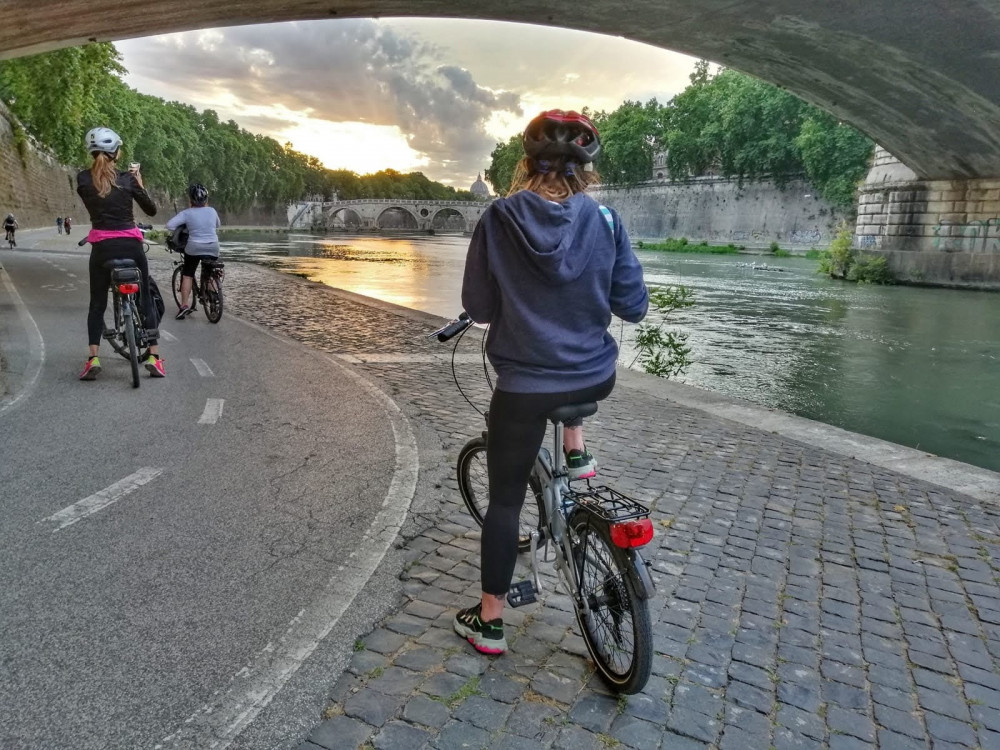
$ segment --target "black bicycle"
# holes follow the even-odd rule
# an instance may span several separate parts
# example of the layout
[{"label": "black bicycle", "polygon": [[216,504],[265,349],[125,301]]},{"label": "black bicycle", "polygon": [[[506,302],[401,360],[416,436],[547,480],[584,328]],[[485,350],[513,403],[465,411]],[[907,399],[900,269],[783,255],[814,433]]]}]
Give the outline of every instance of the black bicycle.
[{"label": "black bicycle", "polygon": [[9,249],[16,247],[15,234],[14,230],[6,230],[6,235],[5,240],[9,245]]},{"label": "black bicycle", "polygon": [[[651,674],[653,647],[649,603],[656,590],[639,549],[653,539],[653,528],[647,507],[606,486],[592,486],[589,479],[571,480],[563,458],[563,423],[597,413],[597,403],[566,405],[547,415],[554,428],[551,451],[542,445],[532,470],[520,521],[519,551],[530,551],[532,579],[513,583],[506,599],[513,608],[534,602],[541,590],[538,550],[544,544],[543,561],[549,562],[548,547],[551,542],[553,563],[563,585],[573,602],[583,638],[602,678],[616,693],[633,694],[642,690]],[[487,466],[487,432],[465,444],[459,454],[457,469],[460,494],[473,519],[482,527],[489,501]],[[465,312],[459,318],[430,335],[442,342],[465,332],[473,323]],[[476,408],[464,393],[455,370],[455,356],[461,336],[453,349],[452,370],[459,392]]]},{"label": "black bicycle", "polygon": [[[110,271],[111,279],[110,292],[112,296],[113,320],[113,327],[104,330],[103,338],[108,341],[115,352],[130,362],[133,388],[140,387],[139,369],[140,351],[147,351],[151,341],[159,337],[159,329],[146,329],[142,309],[142,275],[140,270],[132,259],[112,259],[104,263],[104,268]],[[78,242],[79,247],[85,245],[89,240],[85,237]]]},{"label": "black bicycle", "polygon": [[[201,260],[201,279],[192,278],[192,292],[190,309],[193,313],[197,308],[197,303],[200,301],[210,323],[219,323],[223,313],[223,286],[225,264],[217,259],[203,256]],[[171,237],[167,241],[168,252],[180,254],[180,260],[175,260],[171,286],[174,300],[179,309],[181,305],[181,291],[182,275],[185,258],[184,248]]]}]

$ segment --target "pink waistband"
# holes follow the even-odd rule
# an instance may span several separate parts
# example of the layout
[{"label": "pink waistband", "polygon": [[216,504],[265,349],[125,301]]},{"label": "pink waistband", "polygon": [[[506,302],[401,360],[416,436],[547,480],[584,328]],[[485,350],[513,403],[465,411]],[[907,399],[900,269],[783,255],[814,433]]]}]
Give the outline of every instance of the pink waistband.
[{"label": "pink waistband", "polygon": [[120,230],[107,230],[91,229],[88,234],[87,241],[93,243],[111,239],[122,238],[134,238],[141,241],[144,238],[141,231],[136,226],[130,229]]}]

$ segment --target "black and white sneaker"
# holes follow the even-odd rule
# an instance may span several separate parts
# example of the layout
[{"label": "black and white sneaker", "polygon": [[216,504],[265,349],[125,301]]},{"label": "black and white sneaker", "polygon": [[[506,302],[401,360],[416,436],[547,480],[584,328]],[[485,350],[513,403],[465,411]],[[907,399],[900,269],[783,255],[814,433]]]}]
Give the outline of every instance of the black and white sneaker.
[{"label": "black and white sneaker", "polygon": [[497,618],[485,623],[481,618],[481,602],[474,606],[460,611],[456,615],[454,621],[454,628],[456,632],[470,642],[479,652],[491,655],[499,655],[505,653],[507,645],[504,635],[502,618]]}]

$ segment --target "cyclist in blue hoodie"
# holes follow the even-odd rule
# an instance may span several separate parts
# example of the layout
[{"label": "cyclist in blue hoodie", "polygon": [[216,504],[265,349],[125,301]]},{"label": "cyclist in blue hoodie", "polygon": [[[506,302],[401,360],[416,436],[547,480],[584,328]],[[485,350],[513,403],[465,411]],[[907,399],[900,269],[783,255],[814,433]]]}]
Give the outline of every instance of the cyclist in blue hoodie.
[{"label": "cyclist in blue hoodie", "polygon": [[[491,203],[476,227],[467,256],[462,293],[463,305],[473,321],[490,324],[485,350],[498,376],[489,411],[487,458],[490,500],[482,531],[481,602],[456,614],[453,628],[483,653],[498,654],[507,650],[501,615],[516,563],[519,517],[533,463],[544,438],[547,414],[562,405],[603,400],[613,391],[618,348],[608,329],[613,315],[638,323],[647,313],[648,296],[641,269],[617,213],[601,205],[584,192],[598,180],[592,165],[601,148],[598,132],[588,117],[571,111],[550,110],[531,120],[523,135],[524,157],[517,166],[509,196]],[[571,477],[593,476],[595,463],[583,444],[582,422],[566,425],[566,458]]]}]

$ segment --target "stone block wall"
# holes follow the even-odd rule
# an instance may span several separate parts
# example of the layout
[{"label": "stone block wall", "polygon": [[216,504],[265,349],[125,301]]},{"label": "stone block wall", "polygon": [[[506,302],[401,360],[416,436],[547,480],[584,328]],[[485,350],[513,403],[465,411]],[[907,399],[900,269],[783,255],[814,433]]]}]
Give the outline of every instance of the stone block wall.
[{"label": "stone block wall", "polygon": [[15,215],[21,228],[55,226],[56,216],[72,216],[78,223],[87,221],[87,213],[75,191],[75,170],[60,164],[55,157],[36,144],[27,136],[22,136],[20,146],[15,137],[13,119],[6,107],[0,102],[0,218],[11,212]]},{"label": "stone block wall", "polygon": [[600,188],[592,192],[594,197],[619,212],[632,238],[654,240],[685,237],[694,242],[706,241],[712,244],[733,244],[753,248],[767,248],[773,241],[787,249],[825,248],[830,244],[840,223],[848,220],[847,215],[825,202],[805,180],[792,180],[783,189],[768,181],[739,184],[736,180],[717,177],[702,177],[674,182],[662,180],[650,182],[633,188]]},{"label": "stone block wall", "polygon": [[948,180],[922,180],[883,149],[878,149],[872,169],[859,195],[858,214],[854,247],[886,256],[894,276],[903,281],[966,287],[1000,289],[1000,179]]}]

